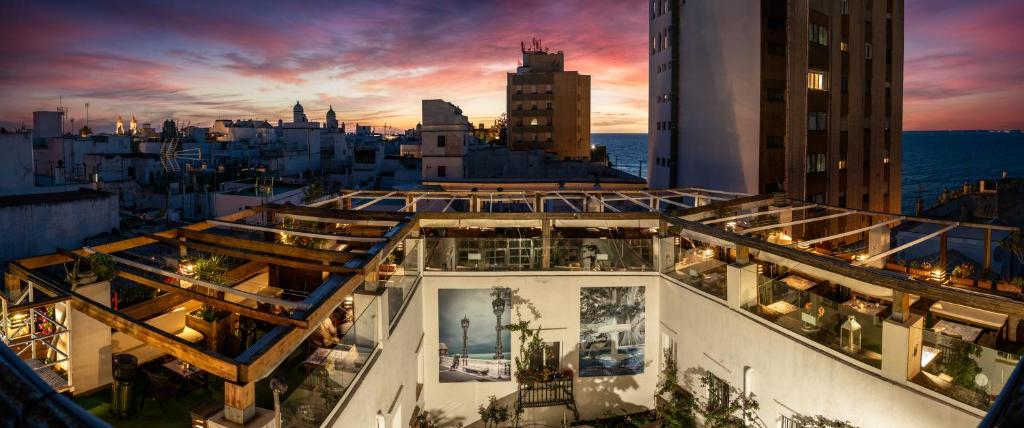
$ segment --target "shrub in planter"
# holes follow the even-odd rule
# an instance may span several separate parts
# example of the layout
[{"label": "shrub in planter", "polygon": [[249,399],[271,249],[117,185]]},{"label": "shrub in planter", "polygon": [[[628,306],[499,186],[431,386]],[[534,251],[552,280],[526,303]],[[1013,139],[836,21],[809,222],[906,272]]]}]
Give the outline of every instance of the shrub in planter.
[{"label": "shrub in planter", "polygon": [[977,277],[977,281],[976,283],[977,287],[985,289],[992,289],[993,284],[991,271],[984,269]]},{"label": "shrub in planter", "polygon": [[975,272],[974,266],[968,263],[963,263],[954,268],[951,274],[950,281],[955,284],[959,285],[970,286],[974,285],[974,281],[973,279]]},{"label": "shrub in planter", "polygon": [[898,259],[893,262],[886,262],[885,269],[900,272],[907,272],[906,261],[902,259]]}]

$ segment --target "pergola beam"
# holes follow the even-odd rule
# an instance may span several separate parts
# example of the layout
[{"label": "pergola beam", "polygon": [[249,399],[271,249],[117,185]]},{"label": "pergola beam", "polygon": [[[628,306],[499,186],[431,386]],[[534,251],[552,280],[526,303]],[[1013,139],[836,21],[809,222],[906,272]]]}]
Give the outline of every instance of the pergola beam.
[{"label": "pergola beam", "polygon": [[662,202],[678,206],[685,209],[689,209],[694,207],[679,202],[673,201],[663,196],[654,195],[648,192],[641,192],[643,194],[656,199]]},{"label": "pergola beam", "polygon": [[373,205],[396,194],[397,192],[391,192],[373,199],[369,202],[363,204],[353,208],[354,210],[358,211]]},{"label": "pergola beam", "polygon": [[875,261],[882,259],[890,255],[911,247],[927,240],[943,234],[959,226],[959,223],[954,223],[936,231],[907,243],[879,254],[874,255],[866,259],[854,262],[852,265],[857,266],[863,266]]},{"label": "pergola beam", "polygon": [[[305,309],[307,305],[303,303],[294,302],[239,290],[229,287],[182,275],[125,259],[118,256],[107,254],[114,262],[159,275],[173,278],[220,291],[237,296],[244,299],[252,299],[258,302],[277,305],[289,309]],[[88,254],[97,253],[94,249],[87,247],[82,247]]]},{"label": "pergola beam", "polygon": [[750,213],[737,215],[721,218],[704,221],[702,221],[703,224],[708,225],[746,218],[764,215],[769,215],[787,212],[803,210],[818,207],[818,204],[809,204],[797,207],[795,206],[785,207]]},{"label": "pergola beam", "polygon": [[628,196],[620,192],[615,192],[615,194],[630,201],[639,206],[649,211],[655,211],[650,205],[636,199]]},{"label": "pergola beam", "polygon": [[335,235],[300,231],[288,229],[231,222],[225,222],[217,220],[209,220],[213,223],[218,226],[229,228],[286,234],[287,235],[300,236],[319,239],[323,239],[340,241],[359,242],[378,243],[386,240],[386,238],[378,237],[355,236],[343,235]]},{"label": "pergola beam", "polygon": [[841,233],[820,238],[788,244],[785,246],[795,245],[802,247],[808,247],[815,244],[841,238],[848,236],[857,234],[871,230],[876,228],[893,224],[904,220],[903,216],[897,218],[854,230]]},{"label": "pergola beam", "polygon": [[559,192],[552,192],[567,205],[576,212],[581,212],[581,210],[574,205],[566,198]]},{"label": "pergola beam", "polygon": [[138,284],[207,304],[216,308],[277,325],[287,325],[302,328],[307,328],[309,324],[304,320],[299,320],[275,315],[264,312],[242,305],[224,300],[188,289],[183,288],[153,280],[126,272],[117,272],[117,276]]},{"label": "pergola beam", "polygon": [[842,212],[824,216],[798,220],[782,223],[746,229],[738,232],[740,234],[747,234],[765,230],[790,226],[826,220],[846,216],[853,214],[857,214],[857,212],[852,210],[845,210]]},{"label": "pergola beam", "polygon": [[285,266],[300,269],[315,271],[342,273],[351,273],[359,270],[335,265],[308,262],[294,259],[278,255],[267,255],[256,253],[250,253],[231,248],[201,243],[187,240],[183,241],[162,237],[157,240],[167,245],[174,246],[182,246],[200,251],[208,252],[263,263],[270,265]]}]

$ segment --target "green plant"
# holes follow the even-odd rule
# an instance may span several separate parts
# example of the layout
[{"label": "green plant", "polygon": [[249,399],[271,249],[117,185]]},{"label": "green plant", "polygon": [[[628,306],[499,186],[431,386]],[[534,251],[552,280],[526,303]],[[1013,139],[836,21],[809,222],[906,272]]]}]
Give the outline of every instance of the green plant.
[{"label": "green plant", "polygon": [[1019,276],[1012,279],[1011,283],[1012,285],[1024,287],[1024,277]]},{"label": "green plant", "polygon": [[963,278],[972,278],[975,274],[975,270],[974,266],[969,263],[964,263],[955,267],[952,272],[952,276]]},{"label": "green plant", "polygon": [[228,270],[228,262],[227,257],[217,254],[212,254],[208,256],[195,259],[192,263],[192,277],[204,281],[226,286],[227,281],[223,276]]},{"label": "green plant", "polygon": [[478,409],[478,413],[486,428],[497,427],[502,423],[506,422],[511,418],[512,413],[507,407],[499,405],[495,396],[489,396],[489,403],[485,408],[482,404]]},{"label": "green plant", "polygon": [[[699,403],[696,409],[705,419],[704,426],[708,428],[745,427],[754,426],[759,422],[757,414],[759,404],[752,394],[743,394],[734,387],[726,384],[729,394],[728,402],[713,406],[708,403]],[[700,377],[702,387],[709,390],[714,385],[713,375],[708,373]]]},{"label": "green plant", "polygon": [[108,281],[113,279],[115,273],[112,259],[109,255],[100,253],[94,253],[88,257],[92,272],[96,274],[99,280],[104,281]]},{"label": "green plant", "polygon": [[917,269],[921,267],[921,263],[915,260],[913,260],[909,263],[909,267],[915,269]]},{"label": "green plant", "polygon": [[947,374],[952,377],[954,382],[963,387],[971,390],[976,389],[975,380],[976,375],[982,371],[975,358],[981,355],[981,348],[979,345],[961,340],[953,340],[949,353],[944,359],[943,366],[943,371]]},{"label": "green plant", "polygon": [[1020,263],[1024,263],[1024,235],[1020,230],[1016,230],[1008,235],[1000,241],[1000,246],[1016,256]]},{"label": "green plant", "polygon": [[313,177],[310,184],[303,190],[303,195],[302,202],[305,204],[309,204],[316,201],[324,195],[324,190],[319,177]]},{"label": "green plant", "polygon": [[797,422],[799,427],[808,428],[858,428],[847,421],[831,419],[818,415],[814,416],[800,415],[794,415],[791,419]]},{"label": "green plant", "polygon": [[658,385],[656,396],[661,398],[666,402],[657,409],[657,416],[664,427],[670,427],[689,428],[696,427],[696,419],[694,415],[695,402],[691,397],[683,392],[679,387],[678,367],[671,349],[667,349],[664,356],[665,366],[662,371],[662,378]]}]

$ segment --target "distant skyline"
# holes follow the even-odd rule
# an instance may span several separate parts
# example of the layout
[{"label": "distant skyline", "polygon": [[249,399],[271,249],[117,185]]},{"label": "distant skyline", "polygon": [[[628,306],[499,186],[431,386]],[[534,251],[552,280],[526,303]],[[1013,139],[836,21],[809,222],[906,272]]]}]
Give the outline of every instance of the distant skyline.
[{"label": "distant skyline", "polygon": [[[553,50],[565,50],[567,68],[592,76],[592,120],[594,132],[647,132],[648,12],[641,1],[601,0],[435,1],[426,7],[422,1],[402,0],[387,2],[357,0],[342,2],[254,2],[236,5],[219,2],[22,2],[4,5],[6,18],[0,34],[0,126],[31,125],[31,110],[55,109],[61,96],[77,126],[85,123],[84,103],[90,102],[90,124],[99,131],[111,131],[118,113],[127,122],[132,115],[157,127],[166,117],[207,127],[216,119],[290,119],[295,100],[301,101],[310,120],[320,121],[331,104],[342,121],[406,129],[419,122],[421,99],[442,98],[461,106],[473,122],[490,124],[505,107],[505,74],[514,70],[520,58],[519,42],[539,38]],[[1020,25],[1024,2],[1011,0],[968,2],[952,0],[907,0],[904,128],[910,130],[1024,128],[1024,26]]]}]

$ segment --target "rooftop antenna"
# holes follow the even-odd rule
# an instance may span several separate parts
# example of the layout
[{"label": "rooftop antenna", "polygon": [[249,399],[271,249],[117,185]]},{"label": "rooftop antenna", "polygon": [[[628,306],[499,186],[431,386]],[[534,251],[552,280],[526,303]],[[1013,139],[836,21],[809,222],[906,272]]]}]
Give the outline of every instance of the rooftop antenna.
[{"label": "rooftop antenna", "polygon": [[84,105],[86,110],[86,125],[84,126],[88,127],[89,125],[89,111],[90,103],[86,102]]}]

